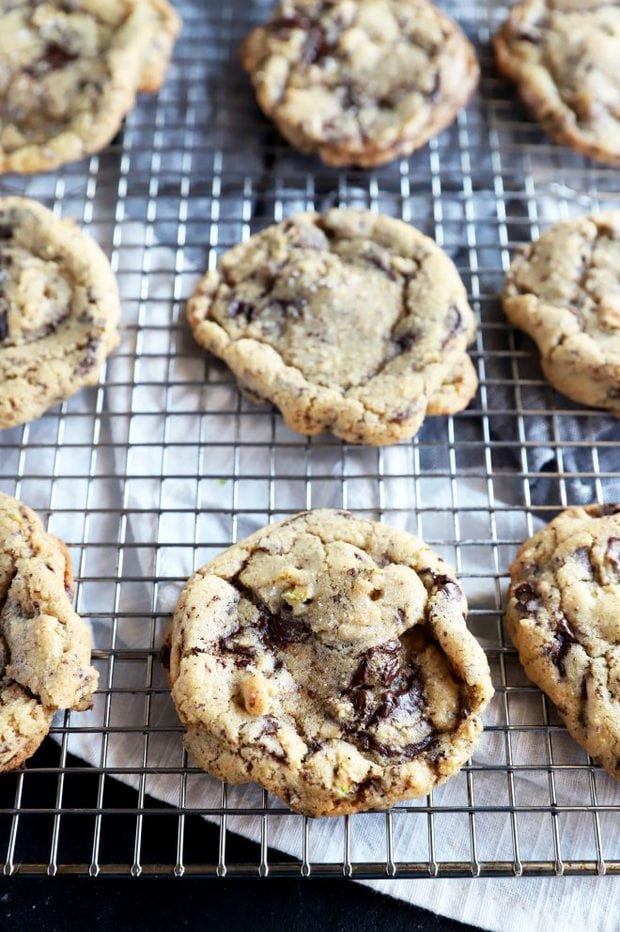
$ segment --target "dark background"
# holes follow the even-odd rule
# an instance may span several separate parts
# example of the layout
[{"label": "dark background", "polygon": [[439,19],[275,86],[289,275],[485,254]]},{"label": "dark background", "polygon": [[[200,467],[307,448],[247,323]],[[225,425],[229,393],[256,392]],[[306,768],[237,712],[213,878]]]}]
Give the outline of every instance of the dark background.
[{"label": "dark background", "polygon": [[[178,929],[248,929],[248,924],[260,923],[260,930],[293,929],[297,932],[334,929],[338,932],[405,932],[454,932],[471,928],[374,892],[348,880],[245,878],[228,879],[172,878],[168,876],[118,879],[106,877],[28,877],[17,874],[0,879],[0,927],[15,932],[37,928],[48,930],[122,930],[127,928]],[[30,815],[21,818],[15,864],[48,862],[51,817]],[[108,777],[106,781],[106,806],[128,810],[128,815],[114,818],[113,846],[119,854],[134,846],[135,818],[130,809],[135,805],[135,791]],[[187,821],[186,846],[196,851],[217,852],[219,829],[197,817]],[[28,806],[34,808],[52,805],[57,788],[57,774],[39,774],[35,792],[29,792]],[[227,842],[228,857],[242,862],[260,863],[259,846],[231,834]],[[57,767],[59,748],[51,739],[47,739],[32,759],[33,767]],[[5,774],[0,782],[0,812],[14,805],[15,775]],[[175,819],[158,819],[159,840],[163,847],[174,842]],[[84,808],[91,806],[89,781],[81,779]],[[80,808],[80,784],[74,783],[71,792],[71,806]],[[66,862],[74,853],[64,831]],[[165,808],[161,803],[147,797],[144,805]],[[69,755],[66,767],[82,763]]]}]

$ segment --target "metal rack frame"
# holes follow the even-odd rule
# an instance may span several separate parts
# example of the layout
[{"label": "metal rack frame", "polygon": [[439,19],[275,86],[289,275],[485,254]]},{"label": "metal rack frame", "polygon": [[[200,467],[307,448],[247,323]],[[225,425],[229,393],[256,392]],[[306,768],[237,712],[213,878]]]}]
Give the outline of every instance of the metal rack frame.
[{"label": "metal rack frame", "polygon": [[[158,98],[142,98],[117,139],[105,152],[49,176],[0,178],[0,191],[35,196],[92,233],[111,257],[120,285],[124,311],[122,345],[109,360],[99,386],[82,392],[33,423],[0,436],[0,488],[34,506],[72,549],[78,582],[77,608],[94,625],[100,689],[91,719],[72,712],[59,717],[45,746],[23,769],[0,780],[0,857],[6,874],[132,874],[396,877],[458,877],[620,873],[619,790],[569,738],[549,702],[525,679],[501,624],[508,562],[523,538],[567,504],[608,500],[620,487],[612,462],[620,434],[602,413],[573,405],[543,381],[531,344],[505,324],[497,297],[512,249],[556,219],[619,203],[618,174],[550,143],[515,103],[512,89],[494,71],[489,38],[507,12],[504,2],[445,3],[476,43],[482,66],[481,90],[454,126],[412,157],[372,171],[330,169],[289,149],[259,113],[237,61],[237,46],[250,27],[266,15],[271,3],[179,1],[185,25],[167,82]],[[459,801],[439,792],[386,813],[335,819],[328,855],[315,841],[324,838],[323,826],[291,813],[261,790],[245,796],[204,776],[186,760],[158,658],[159,645],[177,594],[188,573],[231,542],[272,519],[326,503],[405,525],[453,560],[471,600],[470,625],[487,649],[496,689],[485,737],[491,750],[462,769]],[[480,322],[472,354],[481,382],[476,402],[458,417],[431,418],[412,442],[385,449],[359,449],[325,437],[306,439],[287,431],[274,411],[242,400],[226,370],[194,345],[183,320],[184,304],[201,272],[232,244],[293,211],[335,203],[361,205],[404,218],[430,234],[455,258]],[[229,854],[239,824],[259,842],[255,861]],[[190,838],[201,815],[216,823],[207,848],[197,851]],[[279,825],[288,824],[299,843],[289,856],[277,851]],[[115,778],[131,785],[123,805],[109,803],[109,789]],[[131,763],[117,761],[115,746],[121,740],[134,743]],[[504,853],[488,854],[489,839],[506,833]],[[462,841],[460,850],[445,849],[445,827]],[[131,832],[114,837],[118,819],[130,820]],[[534,819],[541,826],[535,846],[526,841]],[[179,760],[151,755],[176,745]],[[424,829],[407,848],[411,820]],[[141,719],[122,719],[139,702]]]}]

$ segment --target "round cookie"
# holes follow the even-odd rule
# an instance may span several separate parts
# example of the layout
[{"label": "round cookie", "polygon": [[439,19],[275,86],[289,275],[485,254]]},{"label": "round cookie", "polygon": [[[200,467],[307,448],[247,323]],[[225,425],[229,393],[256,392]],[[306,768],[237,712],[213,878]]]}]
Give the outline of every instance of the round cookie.
[{"label": "round cookie", "polygon": [[188,306],[188,316],[196,341],[224,360],[250,397],[267,399],[279,408],[288,426],[301,434],[315,434],[327,430],[352,443],[387,444],[415,435],[427,412],[448,413],[464,409],[477,389],[477,377],[465,349],[475,334],[475,322],[462,281],[449,257],[431,240],[404,222],[365,211],[344,208],[298,215],[266,229],[223,255],[218,270],[205,274]]},{"label": "round cookie", "polygon": [[58,219],[46,208],[34,201],[16,197],[0,198],[0,427],[10,427],[36,419],[50,406],[72,395],[82,386],[96,383],[104,360],[118,342],[117,325],[120,305],[116,281],[106,257],[97,244],[71,221]]},{"label": "round cookie", "polygon": [[156,92],[163,81],[175,38],[181,23],[173,7],[165,0],[23,0],[3,4],[0,16],[0,172],[34,172],[51,170],[103,148],[113,138],[140,91]]},{"label": "round cookie", "polygon": [[451,569],[419,539],[380,523],[358,519],[343,511],[321,510],[300,514],[256,532],[199,570],[183,589],[173,620],[169,676],[173,699],[186,730],[186,747],[201,767],[228,783],[256,781],[288,803],[292,810],[311,816],[337,815],[375,808],[384,809],[401,799],[422,796],[459,770],[469,756],[482,727],[480,715],[493,693],[486,657],[465,625],[466,599]]},{"label": "round cookie", "polygon": [[318,154],[327,164],[369,166],[381,165],[399,156],[407,156],[453,122],[477,85],[479,70],[474,50],[455,22],[428,0],[283,0],[275,10],[269,22],[251,32],[242,49],[242,61],[253,82],[261,109],[273,120],[284,137],[301,152]]},{"label": "round cookie", "polygon": [[593,159],[606,163],[620,165],[620,114],[617,103],[620,93],[620,10],[617,3],[597,0],[525,0],[514,5],[507,20],[494,39],[496,58],[499,70],[516,83],[524,103],[554,140],[567,144]]},{"label": "round cookie", "polygon": [[535,339],[541,353],[541,364],[546,377],[562,393],[579,402],[620,414],[620,212],[611,212],[556,224],[543,233],[539,240],[520,249],[515,254],[504,284],[503,305],[508,318]]},{"label": "round cookie", "polygon": [[506,619],[507,628],[528,676],[553,700],[572,737],[615,778],[620,779],[620,616],[618,610],[620,595],[620,505],[596,505],[588,507],[568,509],[522,545],[510,569],[511,581]]},{"label": "round cookie", "polygon": [[54,713],[60,709],[84,710],[91,706],[98,675],[90,665],[91,644],[90,631],[72,608],[73,580],[69,554],[64,544],[46,532],[36,514],[28,506],[0,492],[0,771],[12,770],[33,754],[48,733]]}]

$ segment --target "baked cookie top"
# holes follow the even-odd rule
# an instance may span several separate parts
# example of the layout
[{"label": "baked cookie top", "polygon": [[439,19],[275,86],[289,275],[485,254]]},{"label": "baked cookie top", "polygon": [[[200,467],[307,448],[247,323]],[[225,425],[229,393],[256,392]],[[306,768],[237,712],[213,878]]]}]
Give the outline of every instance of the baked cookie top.
[{"label": "baked cookie top", "polygon": [[0,427],[11,427],[39,417],[48,407],[73,394],[82,386],[96,383],[103,360],[118,343],[117,325],[120,309],[117,285],[108,261],[98,245],[71,221],[59,220],[45,207],[24,197],[0,198]]},{"label": "baked cookie top", "polygon": [[514,5],[507,21],[495,36],[495,50],[499,69],[517,83],[521,96],[536,118],[556,141],[570,145],[591,158],[607,163],[620,164],[620,111],[617,104],[620,93],[620,9],[617,3],[599,0],[525,0]]},{"label": "baked cookie top", "polygon": [[300,151],[317,154],[328,164],[369,166],[381,164],[417,149],[452,122],[477,85],[479,72],[474,50],[457,25],[429,0],[285,0],[277,6],[269,22],[251,32],[242,49],[242,63],[251,76],[261,108],[274,121],[283,135]]},{"label": "baked cookie top", "polygon": [[571,735],[610,773],[620,780],[620,575],[620,505],[595,505],[588,508],[569,508],[522,545],[510,569],[511,581],[506,619],[507,627],[528,675],[555,703]]},{"label": "baked cookie top", "polygon": [[280,409],[288,426],[301,433],[312,434],[327,430],[350,442],[381,444],[412,436],[418,430],[429,407],[435,410],[463,410],[476,390],[477,380],[465,348],[475,333],[475,322],[462,282],[451,260],[433,241],[402,221],[355,209],[332,209],[321,215],[315,213],[301,214],[268,228],[224,254],[218,270],[206,273],[188,307],[189,323],[198,342],[224,360],[251,395],[270,400]]},{"label": "baked cookie top", "polygon": [[173,7],[164,0],[5,0],[0,9],[0,172],[33,172],[49,170],[99,150],[109,142],[118,130],[124,117],[133,106],[138,91],[156,91],[162,83],[180,21]]},{"label": "baked cookie top", "polygon": [[63,543],[45,531],[37,515],[28,506],[0,492],[0,770],[14,769],[34,752],[48,732],[53,715],[59,709],[85,709],[90,707],[98,676],[90,664],[91,641],[89,630],[72,608],[73,580],[69,554]]},{"label": "baked cookie top", "polygon": [[464,623],[467,607],[463,592],[451,569],[421,541],[404,532],[339,511],[323,510],[299,514],[255,533],[199,570],[186,584],[173,619],[169,678],[178,714],[187,728],[186,746],[200,765],[216,776],[231,782],[257,781],[287,802],[293,810],[309,815],[335,815],[373,808],[386,808],[399,799],[421,796],[456,772],[468,758],[482,726],[480,714],[493,694],[486,657]]},{"label": "baked cookie top", "polygon": [[504,284],[503,301],[507,316],[535,340],[540,350],[542,366],[548,378],[561,392],[578,401],[620,413],[620,212],[612,212],[559,223],[546,230],[537,241],[517,250]]}]

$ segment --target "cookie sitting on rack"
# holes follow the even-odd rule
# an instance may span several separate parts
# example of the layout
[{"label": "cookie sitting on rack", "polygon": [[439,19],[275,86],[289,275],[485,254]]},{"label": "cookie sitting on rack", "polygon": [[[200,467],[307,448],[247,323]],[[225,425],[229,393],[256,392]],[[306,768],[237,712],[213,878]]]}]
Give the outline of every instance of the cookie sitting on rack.
[{"label": "cookie sitting on rack", "polygon": [[561,513],[547,526],[523,544],[510,568],[511,579],[506,624],[527,674],[554,702],[570,733],[612,776],[620,780],[620,623],[617,606],[620,595],[620,505],[594,505],[586,508],[571,508]]},{"label": "cookie sitting on rack", "polygon": [[514,256],[504,284],[503,305],[509,320],[529,334],[538,344],[544,374],[556,389],[576,401],[608,410],[620,417],[620,212],[610,212],[555,224],[543,233],[537,241],[520,248]]},{"label": "cookie sitting on rack", "polygon": [[524,103],[554,140],[570,145],[583,154],[601,162],[620,165],[620,112],[617,105],[620,94],[620,10],[617,3],[609,0],[589,0],[585,4],[569,0],[525,0],[514,5],[506,22],[496,35],[494,41],[497,64],[501,72],[516,82]]},{"label": "cookie sitting on rack", "polygon": [[91,706],[99,674],[90,666],[91,644],[90,631],[73,609],[69,598],[73,593],[73,579],[69,554],[62,542],[45,531],[37,515],[28,506],[0,492],[0,771],[12,770],[33,754],[49,731],[53,716],[60,709],[86,710]]},{"label": "cookie sitting on rack", "polygon": [[251,76],[261,108],[275,122],[283,136],[302,152],[318,154],[329,165],[376,166],[411,153],[453,122],[459,110],[466,104],[478,82],[479,70],[474,50],[455,22],[428,0],[282,0],[267,23],[252,31],[242,49],[242,63]]},{"label": "cookie sitting on rack", "polygon": [[205,274],[188,306],[188,318],[196,340],[227,363],[250,398],[269,400],[280,409],[288,426],[302,434],[316,434],[327,430],[352,443],[387,444],[415,435],[427,414],[449,414],[465,409],[477,388],[477,378],[466,349],[475,334],[475,320],[462,282],[451,260],[432,240],[404,222],[365,211],[344,208],[297,215],[267,229],[224,254],[218,270]]},{"label": "cookie sitting on rack", "polygon": [[117,133],[125,116],[134,107],[137,92],[156,92],[162,84],[176,35],[181,23],[173,7],[164,0],[49,0],[24,0],[18,3],[4,3],[0,12],[0,172],[35,172],[51,170],[104,148]]},{"label": "cookie sitting on rack", "polygon": [[494,692],[484,652],[466,627],[466,599],[450,567],[421,541],[407,533],[339,511],[321,510],[300,514],[259,531],[204,566],[189,580],[180,598],[173,620],[169,676],[173,699],[186,730],[186,746],[199,765],[222,780],[235,783],[257,781],[288,803],[292,810],[311,816],[337,815],[390,806],[400,799],[422,796],[457,772],[469,757],[482,728],[480,716]]},{"label": "cookie sitting on rack", "polygon": [[102,363],[118,342],[117,324],[120,306],[117,284],[107,258],[97,244],[71,221],[58,219],[46,208],[32,200],[16,197],[0,198],[0,427],[11,427],[33,420],[54,404],[72,395],[82,386],[97,383]]}]

